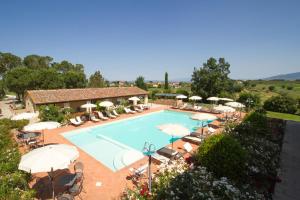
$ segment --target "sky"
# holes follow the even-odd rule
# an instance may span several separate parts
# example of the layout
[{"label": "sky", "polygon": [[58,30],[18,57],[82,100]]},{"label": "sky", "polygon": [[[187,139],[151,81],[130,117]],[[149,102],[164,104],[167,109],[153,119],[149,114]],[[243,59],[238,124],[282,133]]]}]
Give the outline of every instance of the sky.
[{"label": "sky", "polygon": [[144,76],[146,80],[163,80],[165,71],[169,73],[169,79],[190,79],[194,68],[199,68],[210,57],[224,57],[230,64],[231,78],[238,79],[256,79],[284,73],[290,73],[300,71],[299,59],[300,55],[300,1],[284,0],[279,1],[275,0],[198,0],[194,1],[172,0],[110,0],[104,1],[50,0],[46,1],[34,0],[21,1],[17,0],[2,0],[0,6],[0,51],[12,53],[22,57],[32,54],[45,55],[53,57],[55,61],[67,60],[73,63],[79,63],[85,65],[85,72],[89,75],[99,69],[107,80],[133,80],[140,75]]}]

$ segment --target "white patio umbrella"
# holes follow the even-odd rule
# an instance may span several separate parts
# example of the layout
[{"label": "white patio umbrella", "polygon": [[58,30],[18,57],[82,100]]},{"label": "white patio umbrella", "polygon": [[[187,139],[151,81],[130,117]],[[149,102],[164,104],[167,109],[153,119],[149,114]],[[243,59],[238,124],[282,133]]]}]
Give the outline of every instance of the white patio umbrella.
[{"label": "white patio umbrella", "polygon": [[114,104],[112,102],[108,101],[102,101],[104,102],[100,102],[99,105],[99,106],[109,108],[107,107],[112,107]]},{"label": "white patio umbrella", "polygon": [[215,120],[216,119],[218,118],[214,115],[205,113],[198,113],[191,116],[191,118],[195,120],[198,120],[202,122],[202,135],[203,133],[203,127],[204,121],[206,122]]},{"label": "white patio umbrella", "polygon": [[219,105],[219,106],[214,107],[214,110],[217,111],[224,113],[231,112],[235,112],[235,109],[233,108],[232,107]]},{"label": "white patio umbrella", "polygon": [[25,113],[21,113],[16,115],[11,118],[13,120],[22,120],[24,119],[29,120],[33,118],[38,116],[38,114],[36,113],[31,113],[23,112]]},{"label": "white patio umbrella", "polygon": [[206,99],[209,101],[219,101],[219,98],[217,97],[210,97]]},{"label": "white patio umbrella", "polygon": [[134,101],[140,101],[140,99],[138,97],[134,96],[135,97],[131,97],[127,100]]},{"label": "white patio umbrella", "polygon": [[225,105],[235,108],[243,108],[246,106],[241,103],[237,102],[227,102],[229,103],[225,103]]},{"label": "white patio umbrella", "polygon": [[199,96],[193,96],[189,98],[189,100],[198,101],[196,100],[201,100],[203,99]]},{"label": "white patio umbrella", "polygon": [[188,97],[184,95],[178,95],[177,94],[176,99],[186,99]]},{"label": "white patio umbrella", "polygon": [[[23,130],[26,131],[42,131],[42,132],[47,129],[54,129],[60,127],[61,125],[60,123],[52,121],[47,121],[45,122],[41,122],[35,123],[25,126],[24,126]],[[43,136],[43,142],[44,140],[44,134],[42,134]]]},{"label": "white patio umbrella", "polygon": [[181,137],[185,136],[189,134],[190,134],[190,130],[187,128],[179,124],[164,124],[157,127],[162,131],[162,132],[167,133],[167,134],[172,136],[171,143],[172,141],[172,150],[173,148],[173,138],[174,136]]},{"label": "white patio umbrella", "polygon": [[86,104],[81,105],[81,108],[84,108],[88,111],[86,112],[91,112],[92,108],[98,107],[94,104],[90,103],[86,103]]},{"label": "white patio umbrella", "polygon": [[70,164],[76,160],[79,156],[79,153],[76,147],[64,144],[58,144],[56,145],[50,145],[35,149],[24,155],[23,155],[19,164],[18,169],[31,173],[47,172],[51,181],[52,185],[52,194],[54,198],[53,175],[52,177],[53,172],[60,169],[64,169],[68,168]]},{"label": "white patio umbrella", "polygon": [[219,100],[231,102],[233,101],[233,99],[227,98],[219,98]]},{"label": "white patio umbrella", "polygon": [[137,105],[137,101],[141,101],[140,100],[138,97],[134,96],[135,97],[132,97],[127,100],[132,101],[133,101],[133,105]]}]

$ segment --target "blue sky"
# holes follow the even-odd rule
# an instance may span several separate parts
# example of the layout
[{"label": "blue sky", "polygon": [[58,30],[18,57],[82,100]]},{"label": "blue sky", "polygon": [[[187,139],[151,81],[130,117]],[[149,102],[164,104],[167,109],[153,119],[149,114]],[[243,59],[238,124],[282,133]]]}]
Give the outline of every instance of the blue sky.
[{"label": "blue sky", "polygon": [[169,79],[190,78],[194,67],[199,67],[210,57],[224,57],[231,65],[231,78],[260,78],[276,74],[300,71],[299,59],[300,55],[300,1],[252,0],[247,1],[215,0],[180,1],[174,0],[158,0],[82,1],[68,0],[28,1],[9,0],[1,1],[0,12],[0,52],[11,52],[22,57],[31,54],[47,55],[51,56],[57,61],[66,60],[76,63],[84,64],[86,73],[90,74],[99,69],[108,80],[133,80],[139,75],[143,75],[147,79],[163,79],[165,71],[169,72]]}]

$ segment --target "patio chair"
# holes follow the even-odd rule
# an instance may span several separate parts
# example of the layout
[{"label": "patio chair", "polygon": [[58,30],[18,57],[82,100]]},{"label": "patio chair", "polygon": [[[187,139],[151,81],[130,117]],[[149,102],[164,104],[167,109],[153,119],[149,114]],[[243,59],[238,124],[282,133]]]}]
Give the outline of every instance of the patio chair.
[{"label": "patio chair", "polygon": [[193,109],[195,111],[201,111],[202,107],[200,106],[194,106]]},{"label": "patio chair", "polygon": [[80,116],[78,116],[75,118],[79,123],[83,124],[85,122],[83,121],[82,121]]},{"label": "patio chair", "polygon": [[187,103],[185,103],[178,109],[186,109],[187,107]]},{"label": "patio chair", "polygon": [[80,126],[82,124],[74,119],[76,118],[72,118],[69,120],[72,125],[76,126]]},{"label": "patio chair", "polygon": [[134,106],[133,105],[133,110],[140,113],[144,111],[140,109]]},{"label": "patio chair", "polygon": [[132,178],[140,178],[146,171],[148,167],[148,164],[146,164],[136,169],[135,168],[131,168],[129,169],[132,173]]},{"label": "patio chair", "polygon": [[77,172],[83,172],[84,166],[82,162],[76,162],[74,166],[74,171]]},{"label": "patio chair", "polygon": [[102,120],[108,120],[109,118],[104,116],[102,112],[98,111],[95,113],[97,113],[99,118]]},{"label": "patio chair", "polygon": [[132,110],[128,108],[124,108],[124,111],[128,114],[135,114],[136,112],[137,111],[132,111]]},{"label": "patio chair", "polygon": [[215,133],[216,129],[212,128],[213,127],[208,127],[208,134],[210,134]]},{"label": "patio chair", "polygon": [[68,191],[69,194],[74,197],[78,196],[81,200],[82,199],[80,195],[83,189],[83,181],[80,181],[80,182],[73,185]]},{"label": "patio chair", "polygon": [[91,115],[91,119],[90,117],[91,121],[96,122],[102,121],[94,116],[96,115]]},{"label": "patio chair", "polygon": [[201,144],[202,140],[203,142],[203,139],[195,136],[186,136],[181,139],[184,141],[185,141],[193,143],[198,145]]},{"label": "patio chair", "polygon": [[117,118],[115,117],[117,116],[113,115],[107,111],[105,111],[105,113],[109,118],[113,119]]},{"label": "patio chair", "polygon": [[188,153],[191,153],[193,149],[193,148],[190,143],[186,142],[183,146],[185,151]]},{"label": "patio chair", "polygon": [[160,149],[157,151],[157,153],[166,157],[170,159],[174,159],[174,158],[176,159],[177,158],[177,154],[179,154],[179,152],[172,149],[171,149],[164,147]]},{"label": "patio chair", "polygon": [[120,115],[115,111],[117,110],[112,110],[112,112],[115,116],[119,117]]},{"label": "patio chair", "polygon": [[164,156],[157,153],[154,153],[152,156],[153,159],[161,163],[167,164],[170,160],[170,159]]}]

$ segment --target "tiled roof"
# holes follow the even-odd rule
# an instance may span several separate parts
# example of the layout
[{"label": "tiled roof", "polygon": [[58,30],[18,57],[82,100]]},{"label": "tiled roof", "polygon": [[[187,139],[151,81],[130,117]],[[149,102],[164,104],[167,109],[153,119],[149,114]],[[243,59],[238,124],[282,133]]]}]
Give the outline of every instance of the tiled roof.
[{"label": "tiled roof", "polygon": [[135,96],[148,94],[148,92],[137,87],[109,87],[105,88],[90,88],[72,89],[68,89],[46,90],[31,90],[27,91],[27,94],[35,104],[43,104],[54,103],[65,102],[76,101],[87,100],[100,99],[120,97]]}]

